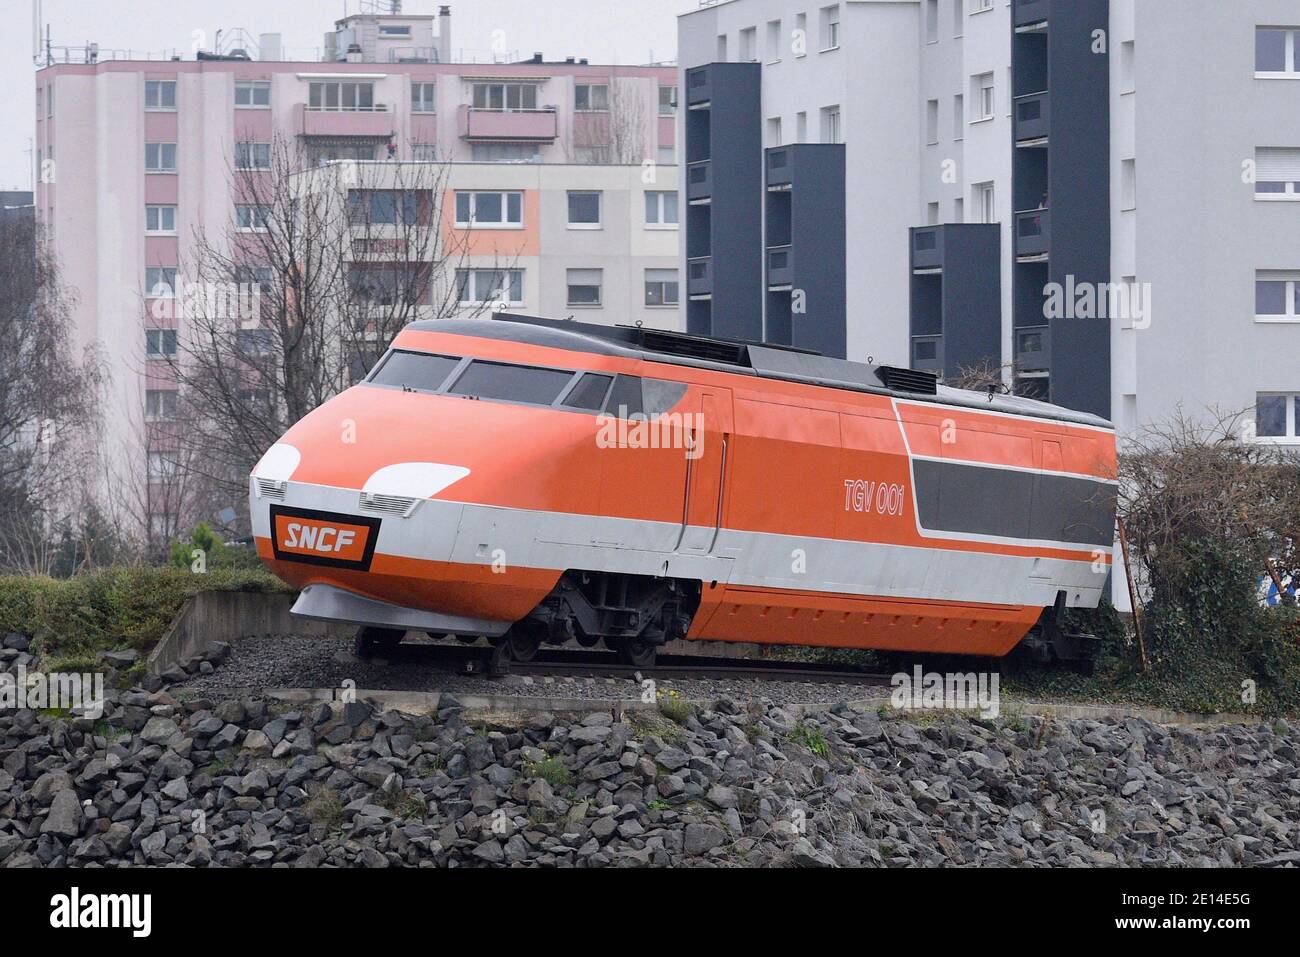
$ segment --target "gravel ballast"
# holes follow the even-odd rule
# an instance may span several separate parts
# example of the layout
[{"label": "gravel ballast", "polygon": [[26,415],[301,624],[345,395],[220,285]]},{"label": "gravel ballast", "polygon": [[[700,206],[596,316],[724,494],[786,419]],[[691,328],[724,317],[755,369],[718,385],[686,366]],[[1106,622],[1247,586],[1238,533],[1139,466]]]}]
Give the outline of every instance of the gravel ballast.
[{"label": "gravel ballast", "polygon": [[[177,687],[158,691],[112,691],[99,719],[24,709],[0,711],[0,867],[168,865],[201,866],[990,866],[1293,866],[1300,862],[1300,781],[1295,728],[1285,722],[1209,729],[1167,728],[1136,718],[1095,721],[1025,717],[986,720],[948,713],[911,718],[838,704],[798,719],[778,701],[720,696],[701,709],[673,708],[674,721],[657,711],[571,715],[538,712],[470,713],[444,688],[436,714],[378,713],[366,702],[288,707],[255,695],[220,698]],[[241,667],[236,655],[213,672]]]}]

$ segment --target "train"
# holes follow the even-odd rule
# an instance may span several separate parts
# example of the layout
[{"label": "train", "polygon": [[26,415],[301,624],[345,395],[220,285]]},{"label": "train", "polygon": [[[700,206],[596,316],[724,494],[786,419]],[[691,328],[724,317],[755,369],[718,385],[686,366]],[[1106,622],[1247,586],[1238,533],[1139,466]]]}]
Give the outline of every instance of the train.
[{"label": "train", "polygon": [[996,390],[968,391],[945,386],[934,373],[834,358],[791,347],[502,313],[489,318],[418,321],[402,329],[366,378],[293,424],[250,474],[250,512],[257,552],[273,573],[300,590],[294,615],[356,626],[358,655],[388,654],[412,631],[490,643],[503,660],[528,661],[545,645],[604,646],[630,665],[648,667],[668,642],[703,641],[1000,657],[1021,646],[1048,660],[1085,660],[1095,643],[1065,627],[1066,609],[1097,607],[1112,567],[1117,493],[1115,431],[1107,420]]}]

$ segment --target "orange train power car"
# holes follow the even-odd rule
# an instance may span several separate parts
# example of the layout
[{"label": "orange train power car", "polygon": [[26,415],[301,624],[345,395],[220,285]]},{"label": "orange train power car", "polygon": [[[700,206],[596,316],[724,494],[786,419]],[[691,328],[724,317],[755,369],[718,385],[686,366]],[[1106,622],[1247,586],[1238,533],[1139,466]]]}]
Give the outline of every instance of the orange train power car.
[{"label": "orange train power car", "polygon": [[649,664],[658,646],[675,638],[1003,656],[1029,635],[1042,651],[1069,658],[1076,643],[1053,623],[1065,607],[1096,607],[1111,568],[1116,490],[1116,440],[1109,422],[1035,401],[945,388],[927,373],[855,363],[780,347],[701,338],[654,330],[502,316],[493,319],[420,322],[405,328],[367,379],[321,406],[291,428],[261,459],[250,478],[251,514],[258,552],[277,575],[303,590],[293,610],[302,617],[356,623],[362,653],[397,643],[407,630],[487,639],[521,661],[546,642],[604,643],[635,664]]}]

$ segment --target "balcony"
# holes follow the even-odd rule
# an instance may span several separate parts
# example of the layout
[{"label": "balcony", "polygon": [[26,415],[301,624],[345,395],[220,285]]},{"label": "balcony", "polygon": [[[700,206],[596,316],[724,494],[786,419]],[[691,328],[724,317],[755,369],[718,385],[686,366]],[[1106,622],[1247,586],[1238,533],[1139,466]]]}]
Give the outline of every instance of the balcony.
[{"label": "balcony", "polygon": [[1015,253],[1018,261],[1026,262],[1047,260],[1050,247],[1050,232],[1051,226],[1050,211],[1046,209],[1021,211],[1015,214]]},{"label": "balcony", "polygon": [[793,258],[791,245],[769,247],[767,251],[767,284],[769,289],[776,287],[789,287],[793,285]]},{"label": "balcony", "polygon": [[1015,139],[1018,146],[1043,145],[1048,142],[1050,114],[1050,99],[1047,91],[1016,97],[1014,113]]},{"label": "balcony", "polygon": [[707,106],[713,97],[708,67],[701,67],[687,71],[686,80],[686,101],[688,108],[702,108]]},{"label": "balcony", "polygon": [[1013,25],[1018,31],[1022,28],[1034,26],[1045,27],[1049,14],[1050,0],[1013,0]]},{"label": "balcony", "polygon": [[305,104],[299,104],[298,127],[302,135],[314,137],[343,137],[354,136],[375,139],[387,139],[394,135],[393,116],[386,105],[378,104],[368,109],[311,109]]},{"label": "balcony", "polygon": [[709,297],[712,293],[712,268],[711,257],[702,257],[687,260],[687,291],[688,297]]},{"label": "balcony", "polygon": [[1015,366],[1018,373],[1030,373],[1048,371],[1050,367],[1050,325],[1018,328],[1015,332]]},{"label": "balcony", "polygon": [[474,108],[462,104],[459,109],[459,135],[466,140],[515,141],[520,142],[552,142],[558,137],[558,121],[556,108],[552,107],[533,110],[520,110],[508,111]]},{"label": "balcony", "polygon": [[687,199],[689,203],[709,200],[712,194],[711,164],[708,160],[687,164]]},{"label": "balcony", "polygon": [[912,370],[931,372],[942,377],[944,373],[944,359],[943,336],[913,336],[912,341],[912,351],[911,366]]},{"label": "balcony", "polygon": [[785,188],[791,186],[793,175],[793,163],[789,150],[785,148],[769,148],[766,155],[767,161],[766,179],[768,188]]},{"label": "balcony", "polygon": [[941,269],[943,261],[943,233],[939,226],[912,230],[912,271],[936,271]]}]

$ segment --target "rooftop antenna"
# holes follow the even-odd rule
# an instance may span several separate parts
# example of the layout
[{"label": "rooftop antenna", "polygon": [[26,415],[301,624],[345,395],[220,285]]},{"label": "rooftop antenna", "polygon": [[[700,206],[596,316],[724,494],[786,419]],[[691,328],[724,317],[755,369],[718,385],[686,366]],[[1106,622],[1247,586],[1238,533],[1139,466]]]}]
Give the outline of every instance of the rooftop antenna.
[{"label": "rooftop antenna", "polygon": [[42,0],[33,0],[33,50],[32,55],[33,63],[39,66],[41,62],[42,42]]}]

